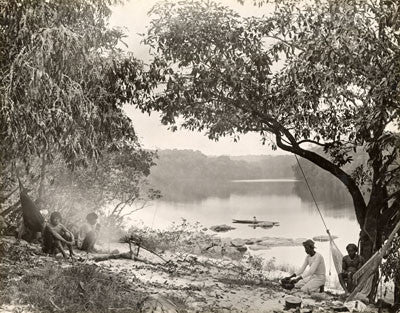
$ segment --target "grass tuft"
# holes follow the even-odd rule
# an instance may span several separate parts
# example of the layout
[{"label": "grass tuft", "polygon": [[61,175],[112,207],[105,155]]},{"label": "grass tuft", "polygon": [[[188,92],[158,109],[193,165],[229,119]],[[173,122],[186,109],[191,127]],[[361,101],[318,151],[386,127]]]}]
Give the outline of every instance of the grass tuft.
[{"label": "grass tuft", "polygon": [[52,265],[37,271],[32,271],[17,281],[13,280],[7,281],[3,293],[2,299],[8,302],[12,299],[18,299],[18,304],[29,304],[40,310],[40,312],[52,312],[56,311],[69,313],[82,312],[94,312],[98,313],[109,312],[116,310],[123,313],[128,312],[138,312],[144,297],[141,293],[132,290],[123,277],[115,274],[102,272],[96,265],[79,265],[66,268],[63,268],[58,265]]}]

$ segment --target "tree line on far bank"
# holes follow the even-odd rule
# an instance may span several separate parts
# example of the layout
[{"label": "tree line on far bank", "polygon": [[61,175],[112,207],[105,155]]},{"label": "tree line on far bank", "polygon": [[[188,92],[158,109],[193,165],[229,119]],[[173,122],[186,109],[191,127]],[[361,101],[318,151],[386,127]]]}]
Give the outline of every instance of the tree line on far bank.
[{"label": "tree line on far bank", "polygon": [[207,156],[199,151],[189,150],[175,150],[161,150],[157,151],[158,158],[155,161],[156,165],[151,170],[150,178],[155,181],[160,180],[164,181],[185,179],[194,180],[230,180],[253,179],[268,179],[293,178],[294,174],[291,167],[295,161],[294,156],[269,156],[271,155],[260,156],[256,159],[252,156],[243,156],[239,157],[231,156]]},{"label": "tree line on far bank", "polygon": [[[231,192],[239,193],[262,193],[269,192],[273,194],[288,194],[294,192],[304,201],[312,201],[311,195],[304,182],[304,178],[293,155],[280,155],[276,156],[268,155],[218,156],[207,156],[199,151],[189,150],[157,150],[157,156],[154,161],[155,165],[151,169],[149,180],[154,189],[160,190],[162,196],[165,200],[180,201],[194,201],[204,199],[210,196],[229,197]],[[351,199],[342,183],[337,179],[311,162],[300,158],[300,162],[313,192],[318,201],[327,202],[332,206],[351,205]],[[237,180],[253,180],[255,179],[293,179],[300,182],[290,185],[289,189],[279,186],[259,187],[252,185],[247,189],[245,185],[233,186],[228,181]],[[367,159],[365,154],[359,153],[353,153],[354,162],[345,165],[346,170],[353,172],[360,166],[365,164]],[[368,197],[368,188],[364,188],[364,195]],[[318,153],[323,153],[320,148]]]}]

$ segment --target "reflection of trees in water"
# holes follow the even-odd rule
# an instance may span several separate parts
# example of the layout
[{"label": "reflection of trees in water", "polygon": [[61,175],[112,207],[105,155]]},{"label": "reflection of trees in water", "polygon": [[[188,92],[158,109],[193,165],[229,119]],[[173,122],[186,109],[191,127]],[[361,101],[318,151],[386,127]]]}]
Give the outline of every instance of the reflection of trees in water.
[{"label": "reflection of trees in water", "polygon": [[[351,196],[349,194],[345,188],[341,183],[332,182],[328,184],[320,182],[316,180],[309,184],[319,207],[325,216],[337,218],[347,218],[353,220],[355,219],[355,215]],[[307,210],[312,211],[316,210],[311,194],[305,182],[299,182],[293,186],[293,191],[302,201],[307,203]]]},{"label": "reflection of trees in water", "polygon": [[[260,182],[234,182],[227,180],[179,180],[158,180],[151,183],[162,192],[162,200],[173,202],[200,202],[212,197],[223,199],[228,199],[231,195],[264,196],[274,196],[287,197],[294,194],[298,196],[305,204],[304,209],[315,214],[316,209],[309,191],[305,183],[301,181],[297,182],[284,182],[280,181]],[[330,183],[329,185],[321,183],[313,182],[311,187],[322,212],[327,217],[355,219],[354,211],[351,198],[346,190],[340,183]]]},{"label": "reflection of trees in water", "polygon": [[162,181],[160,180],[151,182],[158,189],[162,192],[162,199],[167,201],[180,202],[188,202],[201,201],[211,197],[217,197],[223,199],[228,199],[232,194],[241,195],[255,195],[288,196],[293,193],[293,182],[234,182],[227,180],[174,180]]},{"label": "reflection of trees in water", "polygon": [[[319,205],[326,215],[332,217],[344,217],[352,219],[355,219],[354,207],[352,199],[346,187],[334,176],[311,162],[304,159],[299,160],[310,185],[310,187]],[[303,202],[312,203],[312,207],[315,208],[311,195],[304,181],[304,178],[298,166],[293,166],[294,175],[298,180],[304,182],[295,185],[293,189],[294,193],[300,197]],[[354,161],[343,166],[344,171],[351,174],[358,166],[367,162],[367,155],[363,152],[360,152],[352,154]],[[364,193],[364,197],[368,198],[369,196],[365,185],[361,189]],[[323,154],[322,149],[315,150],[318,154]]]}]

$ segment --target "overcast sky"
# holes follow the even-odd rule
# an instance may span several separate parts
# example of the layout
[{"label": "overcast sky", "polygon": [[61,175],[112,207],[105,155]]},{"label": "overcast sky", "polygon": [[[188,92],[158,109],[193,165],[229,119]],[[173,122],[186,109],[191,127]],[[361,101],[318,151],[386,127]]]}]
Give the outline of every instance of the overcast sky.
[{"label": "overcast sky", "polygon": [[[268,145],[261,145],[260,136],[256,134],[249,134],[241,136],[240,141],[235,143],[232,138],[223,138],[216,142],[209,140],[204,133],[200,133],[183,130],[179,130],[175,132],[169,131],[166,126],[161,124],[158,114],[154,113],[150,116],[143,114],[131,106],[126,106],[126,111],[128,115],[133,121],[135,129],[139,136],[145,148],[154,149],[188,149],[199,150],[205,154],[210,155],[233,155],[256,154],[283,154],[283,151],[272,151]],[[137,34],[145,33],[150,20],[147,13],[157,1],[155,0],[131,0],[125,4],[114,7],[112,17],[110,22],[112,26],[124,27],[127,35],[125,42],[128,46],[128,50],[132,51],[138,59],[149,60],[149,48],[140,43],[141,37]],[[248,0],[248,4],[242,6],[235,0],[221,0],[220,2],[230,6],[234,10],[244,16],[258,16],[267,12],[268,8],[266,7],[259,8],[252,5],[252,0]]]}]

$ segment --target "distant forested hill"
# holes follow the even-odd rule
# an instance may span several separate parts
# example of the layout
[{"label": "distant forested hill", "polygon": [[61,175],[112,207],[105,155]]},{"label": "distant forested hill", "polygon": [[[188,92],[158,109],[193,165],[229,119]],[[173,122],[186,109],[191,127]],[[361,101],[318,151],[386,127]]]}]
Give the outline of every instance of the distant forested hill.
[{"label": "distant forested hill", "polygon": [[294,174],[292,166],[296,163],[293,156],[243,156],[239,157],[219,156],[207,156],[198,151],[188,150],[161,150],[157,152],[159,157],[156,161],[157,165],[152,168],[150,178],[154,180],[177,179],[227,180],[244,179],[260,179],[264,178],[268,179],[277,178],[293,178]]},{"label": "distant forested hill", "polygon": [[[233,189],[237,193],[249,191],[239,190],[239,186],[233,186],[226,183],[232,180],[257,179],[296,179],[300,181],[305,181],[293,155],[268,156],[258,155],[230,156],[207,156],[198,151],[188,150],[173,150],[158,150],[157,165],[151,168],[150,181],[155,188],[161,190],[164,199],[173,200],[184,200],[203,199],[211,195],[228,198]],[[342,183],[330,174],[304,159],[299,159],[318,202],[326,201],[339,206],[345,203],[351,203],[351,199]],[[294,184],[294,192],[300,196],[303,201],[313,201],[305,183]],[[352,172],[357,166],[366,162],[365,154],[359,153],[352,156],[355,160],[353,164],[344,166],[346,171]],[[284,190],[271,190],[271,186],[268,186],[268,192],[287,192]],[[255,188],[254,185],[248,187]]]},{"label": "distant forested hill", "polygon": [[257,169],[257,175],[261,178],[269,178],[273,179],[282,178],[294,178],[295,173],[293,167],[296,163],[294,155],[281,155],[277,156],[265,155],[244,155],[242,156],[231,156],[230,159],[237,162],[245,162],[250,165]]}]

